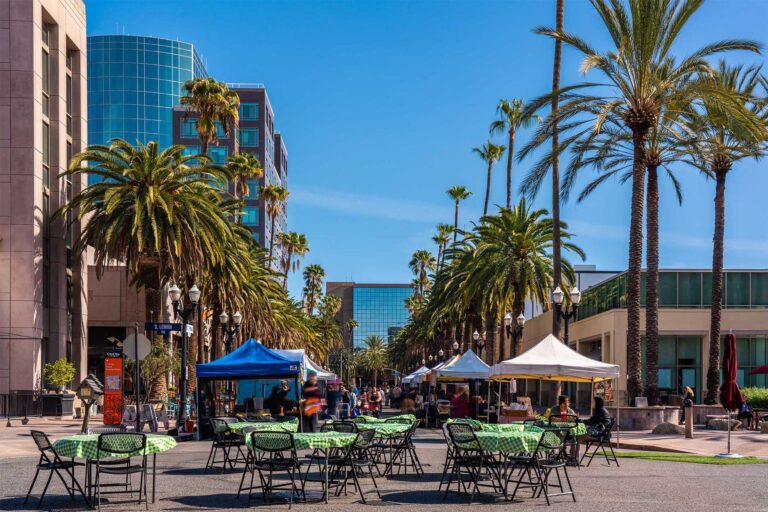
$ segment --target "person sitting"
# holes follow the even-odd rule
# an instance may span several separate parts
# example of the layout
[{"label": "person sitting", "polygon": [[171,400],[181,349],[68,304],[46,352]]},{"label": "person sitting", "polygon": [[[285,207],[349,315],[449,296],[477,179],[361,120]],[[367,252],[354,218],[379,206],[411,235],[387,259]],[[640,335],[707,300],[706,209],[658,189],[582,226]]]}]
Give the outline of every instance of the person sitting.
[{"label": "person sitting", "polygon": [[552,407],[546,411],[545,416],[548,419],[553,415],[557,416],[558,415],[564,420],[567,415],[576,416],[576,414],[574,410],[570,408],[570,398],[566,395],[560,395],[558,398],[558,405]]},{"label": "person sitting", "polygon": [[575,461],[579,460],[580,445],[585,442],[594,442],[599,440],[598,437],[603,434],[612,420],[610,414],[604,405],[604,399],[601,397],[594,397],[594,407],[592,415],[584,422],[587,426],[587,433],[575,437],[577,441],[570,449],[570,454]]},{"label": "person sitting", "polygon": [[747,430],[751,429],[753,417],[753,411],[751,405],[745,400],[741,405],[736,419],[740,420]]}]

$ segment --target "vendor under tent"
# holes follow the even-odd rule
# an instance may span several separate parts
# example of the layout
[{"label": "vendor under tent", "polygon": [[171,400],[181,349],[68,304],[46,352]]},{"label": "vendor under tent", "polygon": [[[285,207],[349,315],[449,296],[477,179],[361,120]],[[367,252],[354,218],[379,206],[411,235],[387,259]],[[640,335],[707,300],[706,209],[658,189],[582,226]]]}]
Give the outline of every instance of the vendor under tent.
[{"label": "vendor under tent", "polygon": [[272,379],[293,379],[293,389],[298,403],[300,396],[301,364],[289,359],[268,348],[251,338],[234,351],[229,354],[209,363],[195,365],[198,384],[198,416],[199,428],[204,431],[210,417],[216,415],[216,410],[212,407],[218,397],[212,396],[215,381],[239,381],[259,379],[265,380]]},{"label": "vendor under tent", "polygon": [[410,385],[410,384],[415,383],[414,380],[418,375],[423,374],[431,370],[425,366],[422,366],[416,370],[402,379],[402,383]]},{"label": "vendor under tent", "polygon": [[[573,382],[594,383],[612,379],[618,379],[620,375],[620,366],[594,360],[573,350],[553,335],[549,334],[541,341],[516,358],[509,359],[491,366],[490,379],[538,379]],[[617,413],[616,423],[619,424],[619,403],[617,394],[615,402]],[[617,430],[617,444],[619,434]]]}]

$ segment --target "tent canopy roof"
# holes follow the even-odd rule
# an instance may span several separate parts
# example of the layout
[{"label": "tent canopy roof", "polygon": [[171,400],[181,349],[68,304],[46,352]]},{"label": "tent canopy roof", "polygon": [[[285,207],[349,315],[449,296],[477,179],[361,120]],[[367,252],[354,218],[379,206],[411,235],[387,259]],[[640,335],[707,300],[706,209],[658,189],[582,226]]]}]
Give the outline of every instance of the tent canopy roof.
[{"label": "tent canopy roof", "polygon": [[300,365],[293,361],[269,349],[251,338],[231,353],[209,363],[196,365],[198,378],[244,379],[253,378],[269,378],[298,377],[300,373]]},{"label": "tent canopy roof", "polygon": [[619,366],[597,361],[580,354],[564,344],[558,338],[550,334],[537,344],[518,357],[500,362],[494,365],[491,370],[491,378],[497,379],[520,378],[540,379],[579,382],[596,382],[619,377]]},{"label": "tent canopy roof", "polygon": [[413,380],[416,377],[421,374],[423,374],[431,370],[425,366],[422,366],[416,370],[402,379],[402,383],[406,384]]},{"label": "tent canopy roof", "polygon": [[436,370],[438,380],[444,381],[449,380],[457,381],[470,380],[487,380],[490,375],[490,367],[483,361],[470,349],[469,349],[457,359]]},{"label": "tent canopy roof", "polygon": [[306,373],[313,372],[316,374],[318,380],[322,380],[326,381],[331,380],[336,380],[336,374],[324,369],[308,357],[304,349],[273,349],[274,352],[292,361],[298,362],[303,365]]}]

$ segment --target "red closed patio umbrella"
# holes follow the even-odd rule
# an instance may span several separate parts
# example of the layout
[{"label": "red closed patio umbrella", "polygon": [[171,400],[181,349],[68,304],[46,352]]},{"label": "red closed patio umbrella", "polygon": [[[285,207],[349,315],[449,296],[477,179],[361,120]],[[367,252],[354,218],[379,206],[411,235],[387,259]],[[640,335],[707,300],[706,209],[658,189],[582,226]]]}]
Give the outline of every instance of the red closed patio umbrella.
[{"label": "red closed patio umbrella", "polygon": [[727,453],[718,455],[720,457],[739,457],[739,455],[732,454],[730,450],[731,445],[730,441],[731,433],[731,412],[740,408],[744,401],[744,398],[736,381],[737,379],[738,368],[736,344],[736,337],[733,333],[726,335],[725,341],[722,372],[723,376],[723,382],[720,389],[720,403],[728,412],[728,449]]},{"label": "red closed patio umbrella", "polygon": [[753,375],[768,374],[768,365],[763,365],[754,369],[750,372],[750,375]]}]

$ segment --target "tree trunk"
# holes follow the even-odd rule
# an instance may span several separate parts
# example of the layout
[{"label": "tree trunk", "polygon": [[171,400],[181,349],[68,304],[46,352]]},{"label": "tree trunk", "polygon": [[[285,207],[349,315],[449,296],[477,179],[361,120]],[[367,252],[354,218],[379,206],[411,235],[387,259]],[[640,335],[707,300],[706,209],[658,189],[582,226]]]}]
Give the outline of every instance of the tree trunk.
[{"label": "tree trunk", "polygon": [[[553,257],[553,288],[559,285],[561,281],[560,199],[559,188],[559,156],[558,151],[559,141],[558,124],[555,116],[552,137],[552,209],[553,231],[552,249]],[[562,43],[560,39],[556,39],[554,56],[552,89],[553,93],[551,104],[553,118],[558,110],[559,96],[554,93],[560,89],[560,74],[562,50]],[[564,0],[556,0],[556,30],[559,32],[563,30],[564,9]],[[560,319],[558,314],[552,314],[552,333],[560,339]]]},{"label": "tree trunk", "polygon": [[453,240],[454,244],[456,242],[457,238],[458,224],[459,204],[459,200],[456,200],[455,203],[454,227]]},{"label": "tree trunk", "polygon": [[720,340],[723,285],[724,230],[725,218],[725,184],[727,172],[715,170],[716,178],[715,213],[715,219],[713,244],[712,282],[711,319],[709,345],[709,367],[706,380],[707,384],[705,403],[712,404],[717,403],[718,391],[720,380]]},{"label": "tree trunk", "polygon": [[274,241],[274,237],[275,231],[274,227],[275,215],[270,214],[270,225],[271,223],[270,237],[269,256],[270,266],[272,263],[273,253]]},{"label": "tree trunk", "polygon": [[627,319],[628,323],[627,338],[627,391],[630,402],[636,397],[641,395],[643,391],[641,361],[640,324],[640,297],[642,262],[643,246],[643,219],[645,168],[645,147],[648,130],[648,126],[633,127],[633,143],[634,147],[631,210],[631,220],[629,242],[629,259],[627,277]]},{"label": "tree trunk", "polygon": [[487,215],[488,206],[489,202],[489,197],[491,185],[492,165],[492,160],[488,162],[487,176],[486,191],[484,205],[484,209],[483,216]]},{"label": "tree trunk", "polygon": [[509,211],[511,208],[512,182],[512,162],[514,150],[515,131],[514,128],[510,127],[509,134],[509,141],[506,174],[507,193],[506,198],[506,207]]},{"label": "tree trunk", "polygon": [[[525,297],[519,286],[515,286],[515,297],[513,301],[512,316],[512,328],[517,330],[517,316],[525,313]],[[515,345],[511,349],[512,357],[516,357],[522,353],[522,335],[520,337]]]},{"label": "tree trunk", "polygon": [[286,256],[286,263],[283,267],[284,273],[283,287],[286,291],[287,289],[287,285],[288,273],[289,273],[292,256],[292,251],[288,249]]},{"label": "tree trunk", "polygon": [[659,210],[658,179],[657,166],[649,165],[647,169],[648,179],[646,195],[647,199],[646,212],[647,241],[646,306],[646,380],[645,395],[648,399],[649,405],[658,405],[659,398],[658,383],[658,346],[659,342],[658,325],[658,315],[659,297],[658,293],[659,273]]},{"label": "tree trunk", "polygon": [[468,314],[465,320],[464,324],[463,333],[463,337],[459,349],[460,354],[465,347],[471,347],[472,335],[472,330],[473,322],[472,315]]},{"label": "tree trunk", "polygon": [[[187,343],[187,355],[188,379],[186,385],[188,395],[193,394],[196,388],[196,363],[198,359],[198,340],[200,333],[199,327],[195,325],[192,336],[188,336]],[[190,323],[194,324],[197,318],[201,318],[201,304],[199,304],[194,319],[190,319]],[[194,278],[190,277],[187,280],[187,290],[189,290],[194,283],[195,285]]]},{"label": "tree trunk", "polygon": [[492,311],[486,314],[485,344],[486,356],[485,360],[490,365],[495,364],[496,351],[496,347],[495,347],[497,335],[496,330],[497,332],[496,311]]},{"label": "tree trunk", "polygon": [[[145,302],[145,322],[154,322],[157,314],[162,321],[163,304],[160,281],[160,270],[159,265],[149,265],[139,272],[145,276],[144,281],[147,284],[144,286]],[[161,374],[158,378],[153,380],[150,389],[142,390],[146,395],[152,399],[158,399],[165,400],[167,396],[167,385],[166,374]],[[160,345],[167,349],[164,338],[156,333],[151,333],[150,337],[153,345]]]}]

